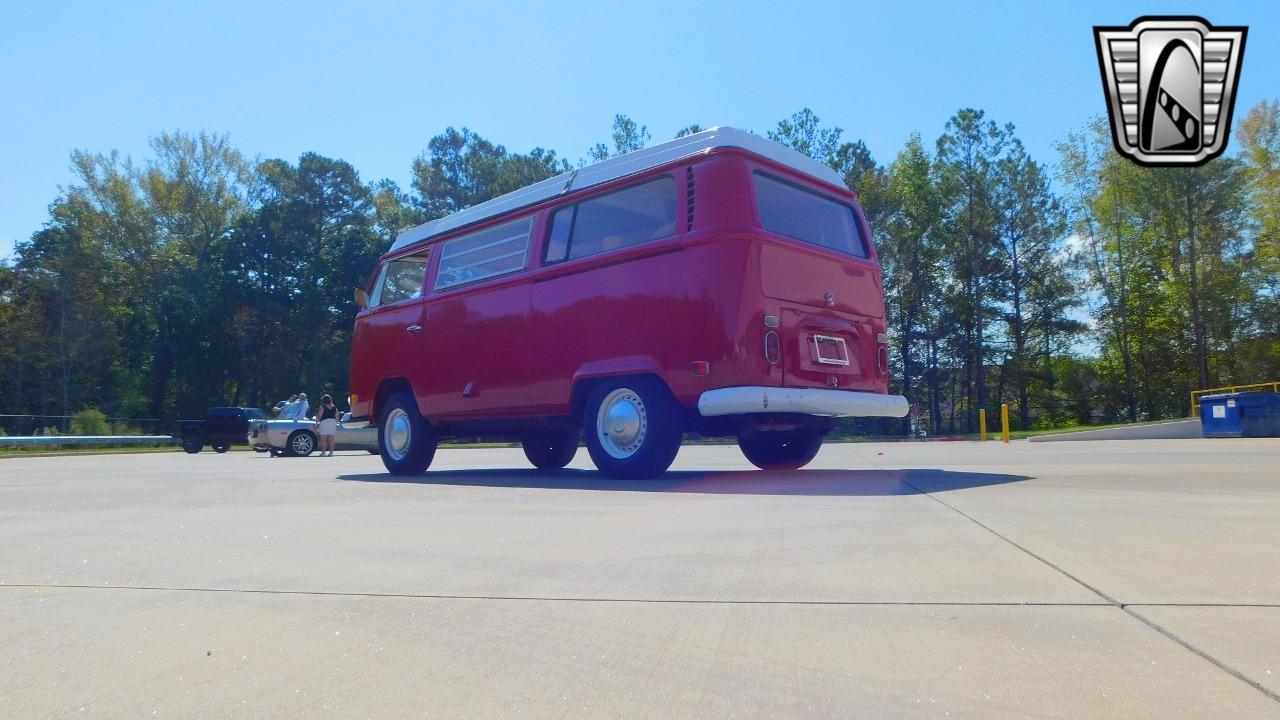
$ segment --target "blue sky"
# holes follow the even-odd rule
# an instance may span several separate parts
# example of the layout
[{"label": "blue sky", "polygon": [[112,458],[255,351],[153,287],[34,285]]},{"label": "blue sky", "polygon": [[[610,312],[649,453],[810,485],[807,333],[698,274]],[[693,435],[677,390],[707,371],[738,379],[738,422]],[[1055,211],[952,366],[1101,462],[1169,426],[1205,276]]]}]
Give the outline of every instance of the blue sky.
[{"label": "blue sky", "polygon": [[727,124],[762,132],[804,106],[868,144],[879,161],[888,162],[913,130],[932,142],[959,107],[978,106],[999,122],[1013,122],[1034,156],[1051,163],[1054,142],[1104,109],[1091,31],[1093,24],[1125,24],[1141,14],[1201,14],[1214,24],[1248,24],[1250,32],[1237,104],[1237,119],[1258,100],[1280,97],[1280,2],[1202,2],[924,3],[634,2],[618,6],[581,0],[547,3],[459,3],[213,2],[28,3],[0,0],[0,258],[42,224],[59,185],[69,182],[68,153],[75,148],[147,157],[147,138],[167,129],[225,131],[246,154],[293,159],[309,150],[349,160],[367,181],[387,176],[407,186],[410,163],[431,136],[448,126],[466,126],[511,149],[552,148],[576,162],[593,143],[607,139],[614,113],[625,113],[648,126],[655,139],[667,139],[686,124]]}]

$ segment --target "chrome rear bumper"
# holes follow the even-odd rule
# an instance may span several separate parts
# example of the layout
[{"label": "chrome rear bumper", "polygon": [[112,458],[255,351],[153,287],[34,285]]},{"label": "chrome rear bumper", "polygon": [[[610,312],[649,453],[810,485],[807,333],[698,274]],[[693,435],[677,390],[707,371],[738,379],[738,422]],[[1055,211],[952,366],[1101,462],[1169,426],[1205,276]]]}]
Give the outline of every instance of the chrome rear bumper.
[{"label": "chrome rear bumper", "polygon": [[790,413],[834,417],[904,417],[909,409],[908,401],[902,396],[843,390],[754,386],[715,389],[702,393],[698,401],[698,410],[703,417],[763,413]]}]

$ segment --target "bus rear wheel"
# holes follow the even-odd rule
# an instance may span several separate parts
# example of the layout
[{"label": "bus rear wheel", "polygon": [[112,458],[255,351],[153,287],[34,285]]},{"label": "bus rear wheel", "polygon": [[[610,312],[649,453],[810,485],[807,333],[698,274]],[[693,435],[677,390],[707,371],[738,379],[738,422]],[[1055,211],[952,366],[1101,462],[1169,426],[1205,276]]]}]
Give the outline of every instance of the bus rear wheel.
[{"label": "bus rear wheel", "polygon": [[805,466],[815,458],[822,445],[824,434],[808,430],[791,430],[789,431],[744,431],[737,436],[739,446],[746,457],[753,465],[764,470],[794,470]]},{"label": "bus rear wheel", "polygon": [[683,420],[680,406],[664,383],[651,376],[602,381],[594,387],[586,404],[583,427],[589,452],[597,468],[607,476],[617,479],[642,479],[655,477],[668,470],[679,450],[683,434]]}]

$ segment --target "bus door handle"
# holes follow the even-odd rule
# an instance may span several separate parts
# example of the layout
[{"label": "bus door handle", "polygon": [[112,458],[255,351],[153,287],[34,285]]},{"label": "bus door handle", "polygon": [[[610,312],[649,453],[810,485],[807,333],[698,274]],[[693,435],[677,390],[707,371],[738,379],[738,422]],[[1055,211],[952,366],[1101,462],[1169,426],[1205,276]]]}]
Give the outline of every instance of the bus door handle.
[{"label": "bus door handle", "polygon": [[412,333],[417,333],[422,330],[422,325],[416,324],[409,325],[405,328],[407,332]]}]

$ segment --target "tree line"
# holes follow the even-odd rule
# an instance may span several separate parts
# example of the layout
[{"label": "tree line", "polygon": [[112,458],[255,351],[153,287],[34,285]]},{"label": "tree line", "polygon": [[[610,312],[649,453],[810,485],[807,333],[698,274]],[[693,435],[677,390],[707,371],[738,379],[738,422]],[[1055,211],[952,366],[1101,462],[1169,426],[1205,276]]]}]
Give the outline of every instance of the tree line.
[{"label": "tree line", "polygon": [[[1063,139],[1053,169],[1028,155],[1013,127],[972,108],[959,110],[932,144],[915,133],[892,160],[877,163],[867,147],[806,109],[780,121],[766,136],[830,165],[860,197],[881,257],[891,339],[893,388],[921,407],[921,425],[933,434],[974,431],[978,409],[1010,403],[1017,428],[1180,416],[1191,389],[1280,377],[1280,105],[1272,101],[1253,108],[1237,130],[1238,152],[1197,169],[1142,169],[1115,154],[1102,119]],[[412,161],[408,189],[388,180],[365,182],[348,162],[308,152],[294,161],[247,158],[222,134],[173,132],[157,136],[142,164],[114,153],[72,152],[73,181],[52,200],[48,218],[0,269],[0,414],[69,415],[92,406],[112,417],[174,418],[222,404],[264,406],[297,390],[345,397],[354,302],[351,296],[399,231],[565,171],[574,165],[551,149],[514,152],[467,129],[447,128]],[[608,142],[593,145],[579,165],[644,147],[652,138],[646,126],[619,114]]]}]

